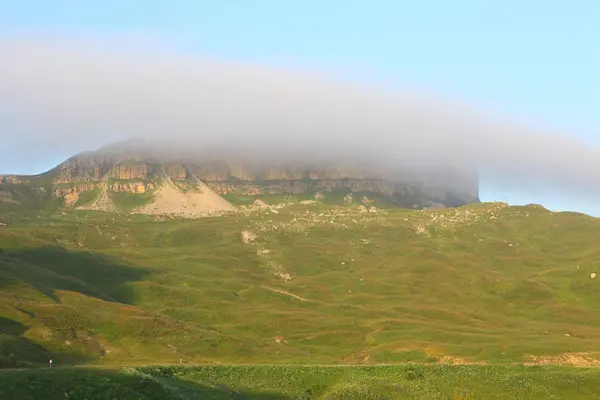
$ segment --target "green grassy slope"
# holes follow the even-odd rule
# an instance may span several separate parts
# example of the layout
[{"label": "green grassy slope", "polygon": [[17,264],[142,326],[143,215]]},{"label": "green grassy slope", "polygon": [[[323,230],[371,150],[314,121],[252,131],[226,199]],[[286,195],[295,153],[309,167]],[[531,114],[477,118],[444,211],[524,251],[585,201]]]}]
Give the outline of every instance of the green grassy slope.
[{"label": "green grassy slope", "polygon": [[0,364],[6,366],[42,363],[52,356],[57,365],[100,363],[104,365],[219,362],[234,363],[305,363],[486,362],[490,363],[517,362],[592,364],[600,347],[600,277],[592,279],[591,274],[600,272],[600,249],[595,245],[600,233],[600,220],[572,213],[555,214],[536,206],[518,207],[484,204],[439,211],[411,211],[361,212],[359,208],[314,204],[289,206],[278,210],[195,220],[183,220],[86,212],[37,212],[1,214],[7,226],[0,226]]},{"label": "green grassy slope", "polygon": [[104,400],[231,399],[262,400],[396,400],[439,400],[552,399],[591,400],[600,398],[600,370],[568,367],[468,366],[406,366],[337,367],[241,366],[210,366],[187,368],[176,367],[111,369],[69,369],[10,371],[0,372],[0,398],[12,399],[35,400],[42,394],[47,400],[70,399]]}]

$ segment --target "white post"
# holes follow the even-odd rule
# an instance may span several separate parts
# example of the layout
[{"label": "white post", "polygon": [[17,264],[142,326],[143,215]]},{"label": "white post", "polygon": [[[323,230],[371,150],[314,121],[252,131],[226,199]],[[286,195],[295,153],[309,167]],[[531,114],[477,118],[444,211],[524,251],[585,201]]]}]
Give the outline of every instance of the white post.
[{"label": "white post", "polygon": [[52,359],[49,359],[49,368],[52,368],[52,363],[53,363]]}]

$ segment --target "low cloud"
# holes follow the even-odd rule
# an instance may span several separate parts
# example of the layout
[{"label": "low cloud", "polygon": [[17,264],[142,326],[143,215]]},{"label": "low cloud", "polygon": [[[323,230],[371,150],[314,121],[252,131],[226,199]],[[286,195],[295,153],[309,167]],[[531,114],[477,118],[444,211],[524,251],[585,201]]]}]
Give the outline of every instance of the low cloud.
[{"label": "low cloud", "polygon": [[580,190],[582,195],[596,195],[600,184],[600,151],[563,134],[548,132],[504,120],[470,106],[425,94],[374,85],[359,85],[343,82],[330,75],[206,59],[162,50],[98,41],[0,38],[0,132],[4,132],[4,143],[17,148],[28,143],[43,143],[49,150],[91,148],[118,140],[133,138],[156,140],[186,148],[222,148],[258,157],[279,156],[292,157],[344,157],[372,163],[407,163],[417,165],[444,163],[473,166],[487,176],[499,181],[540,183],[567,190]]}]

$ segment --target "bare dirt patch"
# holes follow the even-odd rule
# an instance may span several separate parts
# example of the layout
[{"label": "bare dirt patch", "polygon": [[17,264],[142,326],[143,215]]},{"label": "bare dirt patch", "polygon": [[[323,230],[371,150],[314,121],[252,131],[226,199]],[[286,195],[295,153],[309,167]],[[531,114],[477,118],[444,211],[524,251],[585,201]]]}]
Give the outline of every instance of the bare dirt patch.
[{"label": "bare dirt patch", "polygon": [[600,361],[589,353],[564,353],[559,355],[549,356],[538,356],[530,355],[529,357],[532,361],[524,363],[524,365],[560,365],[583,366],[600,366]]},{"label": "bare dirt patch", "polygon": [[230,203],[216,193],[201,181],[197,181],[199,191],[182,192],[167,178],[161,187],[156,191],[154,199],[150,204],[143,206],[136,210],[136,213],[147,214],[166,214],[189,218],[222,215],[223,213],[235,211],[235,207]]}]

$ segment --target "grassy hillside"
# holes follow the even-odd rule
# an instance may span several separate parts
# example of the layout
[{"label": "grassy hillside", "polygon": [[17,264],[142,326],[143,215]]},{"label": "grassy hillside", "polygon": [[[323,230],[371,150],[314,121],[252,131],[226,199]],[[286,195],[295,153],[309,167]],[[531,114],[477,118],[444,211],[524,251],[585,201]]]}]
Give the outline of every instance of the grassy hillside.
[{"label": "grassy hillside", "polygon": [[11,371],[0,373],[0,398],[34,400],[43,393],[45,399],[129,400],[206,399],[285,400],[391,400],[400,399],[439,400],[552,399],[591,400],[600,398],[600,370],[568,367],[429,366],[407,365],[403,366],[341,367],[234,366],[172,367],[156,367],[113,369],[70,369]]},{"label": "grassy hillside", "polygon": [[354,206],[298,205],[247,214],[191,220],[76,211],[54,212],[3,213],[0,229],[0,364],[8,367],[44,363],[52,356],[56,365],[87,364],[115,365],[220,362],[225,363],[364,364],[416,362],[431,363],[533,363],[594,364],[600,344],[600,275],[600,249],[595,245],[600,233],[600,220],[573,213],[554,214],[538,206],[506,207],[500,204],[485,204],[438,211],[389,210],[369,213]]}]

